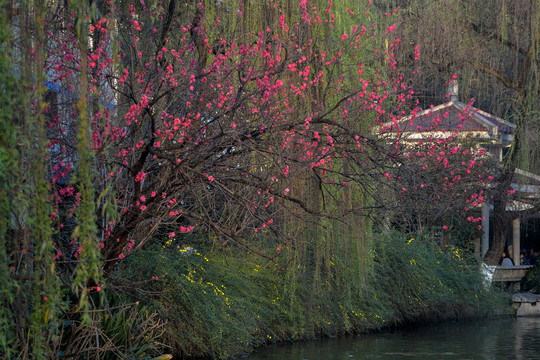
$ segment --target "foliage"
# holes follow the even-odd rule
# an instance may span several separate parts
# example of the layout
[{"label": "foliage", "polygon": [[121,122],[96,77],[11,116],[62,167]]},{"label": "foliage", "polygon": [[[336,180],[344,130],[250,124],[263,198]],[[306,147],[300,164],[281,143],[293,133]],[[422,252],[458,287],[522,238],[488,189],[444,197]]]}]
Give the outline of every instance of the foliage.
[{"label": "foliage", "polygon": [[480,304],[484,300],[493,301],[489,292],[484,286],[477,260],[461,249],[451,246],[441,248],[436,243],[439,234],[419,234],[408,239],[397,233],[389,233],[389,238],[381,243],[374,253],[377,265],[376,280],[384,284],[383,301],[388,301],[394,303],[392,317],[398,322],[424,319],[430,321],[451,317],[465,317],[475,312],[488,310],[480,308],[486,304]]},{"label": "foliage", "polygon": [[521,289],[524,291],[530,291],[534,293],[539,293],[540,289],[540,267],[536,266],[534,266],[534,267],[528,270],[525,276],[522,280],[521,285]]},{"label": "foliage", "polygon": [[100,308],[87,312],[88,319],[84,322],[73,320],[66,321],[60,331],[63,342],[58,351],[59,356],[79,358],[120,359],[150,359],[163,353],[167,348],[159,341],[163,332],[164,323],[158,318],[158,314],[142,304],[131,302],[129,298],[119,296],[113,292],[106,290],[98,296],[95,292],[91,300],[100,302]]},{"label": "foliage", "polygon": [[[11,278],[9,268],[3,264],[8,264],[8,255],[4,239],[8,236],[11,220],[11,208],[14,198],[15,187],[11,180],[17,164],[18,154],[16,150],[17,138],[17,130],[10,109],[17,97],[16,84],[17,80],[13,73],[13,64],[7,51],[1,51],[0,56],[0,84],[3,96],[0,96],[0,265],[0,310],[0,349],[9,349],[13,344],[15,340],[13,336],[13,324],[9,319],[9,311],[7,305],[13,301],[13,290],[18,284]],[[10,36],[5,14],[1,13],[0,18],[0,47],[7,48],[10,40]]]},{"label": "foliage", "polygon": [[471,316],[484,316],[503,306],[493,289],[485,288],[477,260],[458,249],[450,247],[442,251],[427,234],[408,239],[398,233],[376,234],[378,240],[370,252],[374,259],[374,266],[369,272],[368,279],[359,292],[355,282],[347,281],[349,272],[343,258],[334,258],[332,279],[314,289],[311,279],[315,267],[314,263],[278,270],[272,263],[264,267],[257,258],[245,253],[237,252],[234,256],[221,254],[214,249],[185,247],[173,244],[166,246],[166,250],[155,248],[138,253],[124,263],[114,279],[115,286],[147,303],[154,304],[162,317],[167,319],[167,334],[164,338],[181,356],[206,356],[224,358],[246,352],[262,343],[363,331],[409,322],[433,321]]},{"label": "foliage", "polygon": [[[2,291],[0,297],[0,316],[4,325],[0,337],[0,352],[9,356],[16,353],[22,358],[30,356],[43,357],[49,350],[49,345],[56,340],[49,330],[58,325],[57,315],[62,307],[59,279],[55,275],[55,265],[52,260],[53,232],[50,219],[51,207],[46,177],[47,167],[41,156],[46,152],[46,131],[42,100],[43,88],[43,54],[41,46],[35,47],[35,57],[29,57],[31,46],[27,28],[21,30],[19,39],[15,39],[10,32],[9,18],[3,14],[0,19],[2,55],[1,65],[2,87],[2,108],[1,123],[2,139],[0,144],[1,192],[0,250]],[[43,13],[43,5],[22,3],[21,12],[31,7],[35,18],[40,19]],[[36,39],[42,44],[43,29],[40,25],[33,27]],[[17,47],[24,55],[17,57]],[[24,92],[32,93],[33,98]],[[11,111],[16,107],[20,111]]]},{"label": "foliage", "polygon": [[[0,40],[7,51],[0,56],[1,95],[0,184],[0,286],[1,320],[9,331],[0,335],[1,355],[20,354],[21,359],[72,356],[131,357],[159,351],[160,322],[150,308],[129,306],[103,295],[112,275],[120,289],[153,304],[168,323],[167,341],[177,352],[225,357],[271,339],[312,337],[318,334],[359,330],[402,319],[392,315],[392,301],[379,303],[373,298],[384,295],[372,281],[377,263],[371,256],[374,250],[383,258],[388,250],[372,237],[373,222],[401,200],[410,209],[421,199],[445,190],[445,199],[430,207],[446,215],[471,199],[456,192],[441,172],[457,171],[447,163],[465,162],[468,166],[459,183],[477,197],[481,194],[476,179],[481,171],[478,152],[449,151],[449,140],[431,139],[421,144],[405,144],[398,123],[415,107],[414,94],[398,69],[393,53],[400,41],[392,36],[396,27],[372,24],[369,3],[304,1],[293,7],[289,1],[148,2],[75,0],[70,2],[21,0],[9,15],[0,17]],[[175,251],[168,246],[176,237],[209,254],[198,255],[182,245]],[[422,174],[417,163],[425,164],[426,188],[413,185]],[[441,214],[429,226],[443,226]],[[116,274],[126,261],[128,271]],[[20,112],[5,111],[16,104]],[[409,319],[417,315],[413,307]]]}]

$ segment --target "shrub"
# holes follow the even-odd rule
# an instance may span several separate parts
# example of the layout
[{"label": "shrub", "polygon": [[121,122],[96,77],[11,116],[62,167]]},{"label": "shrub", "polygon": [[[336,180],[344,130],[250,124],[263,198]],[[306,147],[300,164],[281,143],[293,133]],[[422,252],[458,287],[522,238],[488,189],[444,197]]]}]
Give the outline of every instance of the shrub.
[{"label": "shrub", "polygon": [[378,234],[370,252],[374,262],[373,267],[367,271],[365,284],[348,282],[350,269],[344,261],[334,258],[332,273],[333,277],[318,285],[313,282],[313,271],[307,263],[305,267],[291,266],[285,270],[277,270],[273,264],[264,267],[259,258],[238,251],[235,256],[205,249],[157,247],[149,249],[127,259],[114,281],[149,306],[156,308],[162,319],[167,321],[163,341],[173,348],[175,354],[183,356],[206,356],[216,358],[226,358],[246,352],[264,343],[364,331],[407,322],[430,321],[486,314],[501,306],[497,293],[484,287],[477,260],[471,255],[452,247],[442,249],[434,243],[429,235],[420,235],[413,238],[397,233]]}]

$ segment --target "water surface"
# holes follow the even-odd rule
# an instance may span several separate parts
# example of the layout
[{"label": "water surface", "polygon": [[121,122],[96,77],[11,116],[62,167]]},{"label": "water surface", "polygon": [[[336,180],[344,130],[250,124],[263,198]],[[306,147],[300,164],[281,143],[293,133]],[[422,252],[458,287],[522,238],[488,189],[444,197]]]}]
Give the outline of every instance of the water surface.
[{"label": "water surface", "polygon": [[327,360],[350,359],[446,359],[450,360],[463,359],[514,359],[521,360],[540,359],[540,317],[533,318],[511,318],[454,322],[435,325],[410,327],[402,330],[388,331],[376,334],[366,334],[324,339],[325,340],[283,345],[274,345],[260,350],[244,358],[252,360]]}]

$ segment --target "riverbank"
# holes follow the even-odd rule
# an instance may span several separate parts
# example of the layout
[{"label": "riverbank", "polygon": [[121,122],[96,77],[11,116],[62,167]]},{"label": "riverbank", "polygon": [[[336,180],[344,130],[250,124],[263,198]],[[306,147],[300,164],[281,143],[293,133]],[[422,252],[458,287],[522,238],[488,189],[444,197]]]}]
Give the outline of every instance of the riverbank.
[{"label": "riverbank", "polygon": [[150,309],[155,310],[166,323],[165,330],[159,341],[166,345],[165,351],[180,357],[204,357],[223,359],[246,353],[263,344],[361,332],[413,322],[428,322],[492,314],[506,305],[492,288],[485,289],[477,260],[457,249],[447,248],[442,250],[427,237],[416,239],[392,234],[369,245],[370,251],[362,264],[347,263],[335,255],[321,268],[312,263],[299,263],[287,259],[288,267],[262,264],[260,258],[239,252],[228,254],[207,249],[177,248],[146,250],[127,260],[114,282],[124,289],[133,289],[130,294]]}]

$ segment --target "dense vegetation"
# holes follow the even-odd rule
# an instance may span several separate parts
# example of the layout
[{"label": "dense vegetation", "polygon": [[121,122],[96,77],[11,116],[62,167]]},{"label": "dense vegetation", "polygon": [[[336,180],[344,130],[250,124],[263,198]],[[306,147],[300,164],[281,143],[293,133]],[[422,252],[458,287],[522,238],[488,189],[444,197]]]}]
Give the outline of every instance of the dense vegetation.
[{"label": "dense vegetation", "polygon": [[314,281],[314,264],[278,271],[272,267],[261,265],[260,259],[247,255],[241,257],[221,254],[206,248],[197,249],[177,247],[173,242],[166,249],[152,248],[141,252],[130,258],[113,282],[117,291],[140,299],[157,310],[167,322],[162,340],[174,347],[168,351],[185,356],[204,355],[213,358],[226,358],[233,355],[249,352],[253,347],[272,342],[315,338],[322,335],[334,335],[380,329],[385,327],[414,322],[428,322],[477,316],[486,316],[504,307],[504,299],[484,284],[475,259],[458,248],[441,250],[433,241],[432,234],[408,239],[399,233],[379,234],[369,253],[371,265],[365,273],[365,282],[360,282],[342,258],[335,258],[328,270],[333,276],[322,282]]},{"label": "dense vegetation", "polygon": [[[458,64],[468,71],[479,64],[465,64],[437,53],[418,56],[429,44],[422,43],[408,24],[418,17],[442,13],[437,6],[474,11],[459,1],[408,2],[403,12],[389,2],[325,1],[180,1],[27,1],[3,2],[0,17],[0,309],[0,358],[150,358],[163,354],[225,358],[267,342],[359,331],[403,323],[486,314],[500,305],[480,277],[479,260],[471,252],[471,241],[481,234],[478,209],[467,204],[489,198],[501,209],[500,227],[506,224],[504,208],[516,162],[534,167],[536,150],[529,138],[536,119],[538,33],[532,16],[526,19],[532,34],[525,39],[516,65],[527,69],[513,82],[502,79],[507,62],[498,73],[486,71],[514,92],[502,109],[514,113],[518,130],[512,154],[501,171],[490,162],[477,139],[458,139],[457,133],[416,143],[409,140],[398,124],[405,116],[417,113],[428,85],[458,78]],[[499,34],[504,46],[512,48],[508,34],[519,23],[477,23],[485,17],[459,18],[455,17],[480,35]],[[442,57],[450,63],[435,73],[425,64]],[[508,19],[521,19],[516,7],[505,8]],[[463,50],[461,58],[475,59]],[[465,86],[465,94],[478,88]],[[425,75],[429,69],[438,79]]]}]

